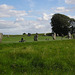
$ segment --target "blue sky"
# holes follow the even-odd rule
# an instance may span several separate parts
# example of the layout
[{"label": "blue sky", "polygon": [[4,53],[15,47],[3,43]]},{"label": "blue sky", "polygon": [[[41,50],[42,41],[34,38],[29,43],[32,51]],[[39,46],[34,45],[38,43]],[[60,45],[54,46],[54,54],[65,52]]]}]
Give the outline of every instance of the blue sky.
[{"label": "blue sky", "polygon": [[4,34],[15,34],[30,33],[44,33],[51,32],[51,30],[50,19],[51,19],[53,14],[57,13],[64,14],[70,17],[75,19],[75,0],[0,0],[0,32]]}]

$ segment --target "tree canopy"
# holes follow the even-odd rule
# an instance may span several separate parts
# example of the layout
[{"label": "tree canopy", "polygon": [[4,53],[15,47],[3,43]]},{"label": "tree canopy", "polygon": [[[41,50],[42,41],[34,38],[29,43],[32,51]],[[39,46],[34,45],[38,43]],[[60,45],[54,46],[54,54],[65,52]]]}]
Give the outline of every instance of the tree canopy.
[{"label": "tree canopy", "polygon": [[60,35],[62,34],[67,35],[68,31],[69,33],[70,27],[70,18],[68,16],[61,14],[57,13],[59,14],[54,14],[51,19],[51,24],[53,32],[54,32]]},{"label": "tree canopy", "polygon": [[72,18],[70,22],[71,23],[71,27],[70,30],[72,34],[75,33],[75,19]]}]

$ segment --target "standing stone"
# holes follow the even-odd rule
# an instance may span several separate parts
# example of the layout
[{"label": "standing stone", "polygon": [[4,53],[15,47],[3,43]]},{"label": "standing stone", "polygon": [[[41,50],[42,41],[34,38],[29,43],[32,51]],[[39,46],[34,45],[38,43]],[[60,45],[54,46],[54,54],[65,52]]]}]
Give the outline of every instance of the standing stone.
[{"label": "standing stone", "polygon": [[61,36],[61,41],[63,39],[64,35],[62,33]]},{"label": "standing stone", "polygon": [[59,35],[60,34],[57,34],[57,38]]},{"label": "standing stone", "polygon": [[28,36],[31,36],[31,33],[28,33]]},{"label": "standing stone", "polygon": [[68,34],[68,39],[71,39],[72,37],[70,31]]},{"label": "standing stone", "polygon": [[34,37],[34,41],[38,41],[38,34],[36,32],[36,35]]},{"label": "standing stone", "polygon": [[46,33],[44,33],[44,36],[46,36]]},{"label": "standing stone", "polygon": [[75,32],[73,35],[73,39],[75,39]]},{"label": "standing stone", "polygon": [[56,40],[56,33],[52,34],[53,41],[54,40]]},{"label": "standing stone", "polygon": [[0,33],[0,44],[2,41],[3,34],[1,33]]},{"label": "standing stone", "polygon": [[9,38],[9,35],[6,36]]}]

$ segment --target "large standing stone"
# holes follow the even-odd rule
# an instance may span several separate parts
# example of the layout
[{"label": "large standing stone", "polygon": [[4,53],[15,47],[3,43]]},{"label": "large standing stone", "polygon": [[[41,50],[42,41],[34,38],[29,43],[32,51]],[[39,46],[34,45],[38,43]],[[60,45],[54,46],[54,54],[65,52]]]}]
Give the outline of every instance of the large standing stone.
[{"label": "large standing stone", "polygon": [[0,33],[0,44],[2,41],[3,34],[1,33]]},{"label": "large standing stone", "polygon": [[28,33],[28,36],[31,36],[31,33]]},{"label": "large standing stone", "polygon": [[54,40],[56,40],[56,33],[52,34],[53,41]]},{"label": "large standing stone", "polygon": [[71,39],[72,37],[71,33],[69,31],[68,35],[68,39]]},{"label": "large standing stone", "polygon": [[44,33],[44,36],[46,36],[46,33]]},{"label": "large standing stone", "polygon": [[37,33],[34,37],[34,41],[38,41],[38,35]]}]

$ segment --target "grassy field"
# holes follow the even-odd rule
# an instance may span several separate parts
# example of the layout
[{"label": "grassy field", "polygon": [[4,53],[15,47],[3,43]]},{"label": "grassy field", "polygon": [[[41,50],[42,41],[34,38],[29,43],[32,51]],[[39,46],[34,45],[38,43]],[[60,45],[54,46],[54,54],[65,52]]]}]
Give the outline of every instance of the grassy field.
[{"label": "grassy field", "polygon": [[[34,36],[30,36],[18,35],[11,35],[8,37],[9,36],[4,36],[3,39],[2,43],[18,43],[21,39],[22,37],[25,41],[26,39],[26,42],[34,42]],[[53,41],[52,37],[50,36],[38,36],[38,41]],[[63,39],[61,37],[57,37],[56,40],[62,40],[60,39],[65,40],[68,40],[68,38],[63,37]],[[50,40],[45,40],[46,38]]]},{"label": "grassy field", "polygon": [[[53,41],[51,37],[46,36],[41,36],[39,37],[39,41],[37,42],[33,42],[33,36],[29,37],[27,36],[13,36],[8,37],[3,37],[3,40],[1,44],[0,45],[0,75],[75,75],[75,41],[74,39],[70,40],[66,39],[68,38],[63,38],[63,39],[62,41],[60,37],[58,37],[56,41]],[[21,43],[17,42],[22,38],[20,37],[22,37],[27,41],[23,43]],[[49,41],[45,40],[45,38],[48,38],[50,39]]]}]

